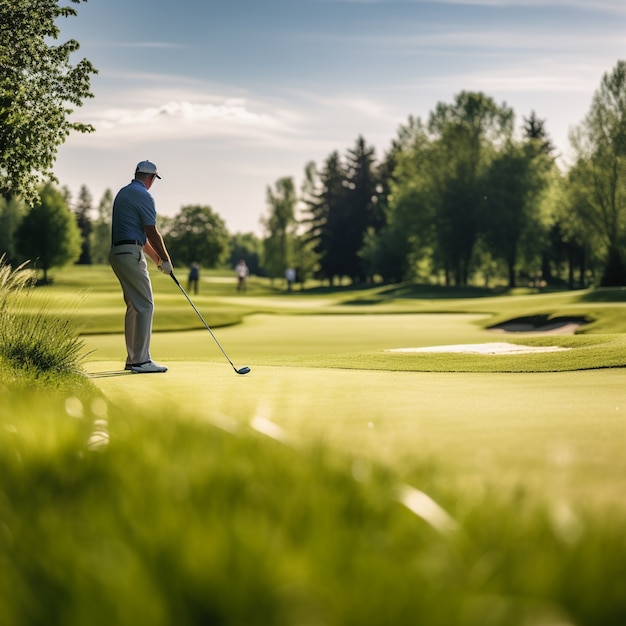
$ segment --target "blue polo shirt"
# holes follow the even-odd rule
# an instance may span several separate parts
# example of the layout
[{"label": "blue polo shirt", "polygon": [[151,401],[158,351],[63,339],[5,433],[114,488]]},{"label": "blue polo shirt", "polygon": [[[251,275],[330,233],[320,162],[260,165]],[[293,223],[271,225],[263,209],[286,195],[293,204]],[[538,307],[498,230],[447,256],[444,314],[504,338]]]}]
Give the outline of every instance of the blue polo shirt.
[{"label": "blue polo shirt", "polygon": [[134,180],[120,190],[114,199],[112,217],[112,243],[125,240],[136,240],[145,245],[146,239],[145,226],[156,226],[156,209],[154,200],[142,181]]}]

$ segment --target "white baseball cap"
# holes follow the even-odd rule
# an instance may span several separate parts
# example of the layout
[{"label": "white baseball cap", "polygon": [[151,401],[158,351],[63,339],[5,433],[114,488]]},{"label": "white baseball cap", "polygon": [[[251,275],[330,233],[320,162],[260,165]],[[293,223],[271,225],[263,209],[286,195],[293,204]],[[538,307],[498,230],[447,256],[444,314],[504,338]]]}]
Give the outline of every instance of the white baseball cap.
[{"label": "white baseball cap", "polygon": [[157,166],[153,163],[147,160],[138,163],[136,169],[136,173],[141,173],[152,174],[156,176],[157,178],[162,179],[159,175],[157,170]]}]

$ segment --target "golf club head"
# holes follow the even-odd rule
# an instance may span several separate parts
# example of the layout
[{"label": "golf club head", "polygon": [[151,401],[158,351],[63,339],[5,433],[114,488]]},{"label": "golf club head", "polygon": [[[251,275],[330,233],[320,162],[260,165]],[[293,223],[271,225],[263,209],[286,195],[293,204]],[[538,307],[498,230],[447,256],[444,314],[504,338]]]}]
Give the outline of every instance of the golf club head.
[{"label": "golf club head", "polygon": [[235,370],[237,374],[244,375],[250,372],[250,367],[246,366],[243,367]]}]

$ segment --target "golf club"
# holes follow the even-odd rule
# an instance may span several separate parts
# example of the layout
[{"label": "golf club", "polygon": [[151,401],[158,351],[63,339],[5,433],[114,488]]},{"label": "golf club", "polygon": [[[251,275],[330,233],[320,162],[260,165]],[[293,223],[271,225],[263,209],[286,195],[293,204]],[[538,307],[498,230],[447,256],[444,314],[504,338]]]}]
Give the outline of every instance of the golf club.
[{"label": "golf club", "polygon": [[226,358],[237,374],[244,375],[250,372],[250,368],[247,366],[237,369],[223,348],[215,335],[191,299],[176,277],[173,272],[170,275],[187,299],[202,322],[213,338],[223,354]]}]

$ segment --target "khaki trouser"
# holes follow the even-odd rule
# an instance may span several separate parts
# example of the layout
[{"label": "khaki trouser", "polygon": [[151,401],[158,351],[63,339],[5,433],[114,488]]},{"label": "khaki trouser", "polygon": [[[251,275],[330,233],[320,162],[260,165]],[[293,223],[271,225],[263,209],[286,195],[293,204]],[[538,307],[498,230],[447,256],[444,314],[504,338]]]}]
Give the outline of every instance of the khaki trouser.
[{"label": "khaki trouser", "polygon": [[126,364],[137,364],[146,362],[151,360],[150,347],[154,306],[152,287],[145,257],[140,246],[133,244],[126,244],[110,248],[110,264],[120,283],[127,307],[125,319],[125,337],[127,353]]}]

